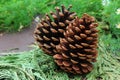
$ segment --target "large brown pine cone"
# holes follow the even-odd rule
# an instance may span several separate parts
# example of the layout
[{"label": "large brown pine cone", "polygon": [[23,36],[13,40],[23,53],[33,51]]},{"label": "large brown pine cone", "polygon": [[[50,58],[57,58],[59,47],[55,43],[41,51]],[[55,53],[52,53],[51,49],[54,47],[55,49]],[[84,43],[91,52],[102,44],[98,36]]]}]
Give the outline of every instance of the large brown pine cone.
[{"label": "large brown pine cone", "polygon": [[56,13],[52,12],[50,13],[51,15],[46,14],[46,18],[42,20],[41,20],[40,24],[39,22],[34,32],[35,35],[34,36],[39,45],[40,48],[46,53],[50,55],[53,55],[57,53],[56,48],[56,44],[57,46],[60,42],[60,38],[63,38],[64,37],[63,33],[66,29],[66,28],[70,22],[74,19],[76,14],[75,12],[71,12],[69,11],[71,7],[70,5],[68,9],[67,10],[64,6],[60,6],[62,7],[61,9],[57,7],[56,8]]},{"label": "large brown pine cone", "polygon": [[95,19],[93,17],[86,14],[85,14],[81,17],[83,18],[77,18],[76,16],[76,19],[72,21],[66,29],[66,31],[64,33],[64,37],[62,38],[60,38],[60,44],[56,47],[58,54],[56,54],[53,56],[55,60],[55,61],[59,67],[67,72],[69,72],[75,74],[82,74],[90,72],[93,68],[92,62],[95,62],[96,61],[97,53],[98,55],[97,48],[97,43],[98,33],[97,35],[98,30],[96,30],[96,28],[98,25],[95,21]]}]

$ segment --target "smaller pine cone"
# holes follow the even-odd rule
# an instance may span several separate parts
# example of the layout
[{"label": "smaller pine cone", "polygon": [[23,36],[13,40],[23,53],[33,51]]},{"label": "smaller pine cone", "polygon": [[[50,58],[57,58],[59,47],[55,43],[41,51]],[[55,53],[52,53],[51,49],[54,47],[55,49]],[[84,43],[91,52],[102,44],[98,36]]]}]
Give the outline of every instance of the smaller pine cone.
[{"label": "smaller pine cone", "polygon": [[58,66],[60,66],[60,68],[67,72],[69,72],[75,74],[82,74],[89,73],[93,68],[92,62],[95,62],[96,61],[97,53],[98,55],[97,48],[97,43],[98,33],[97,35],[98,30],[96,30],[96,28],[98,25],[95,21],[94,17],[87,15],[89,14],[85,14],[80,18],[76,17],[76,19],[71,22],[64,33],[64,38],[60,38],[60,44],[56,46],[56,48],[58,52],[59,53],[53,56],[53,57]]},{"label": "smaller pine cone", "polygon": [[55,14],[54,12],[49,13],[52,15],[45,14],[47,15],[45,16],[46,18],[40,21],[42,22],[38,23],[37,27],[35,29],[34,33],[34,37],[36,40],[39,46],[46,54],[53,55],[57,53],[56,48],[56,44],[57,46],[60,42],[60,40],[59,39],[64,37],[63,32],[65,32],[66,28],[71,21],[75,18],[76,13],[74,12],[70,12],[70,10],[71,6],[70,5],[68,9],[67,10],[64,6],[60,6],[62,7],[61,9],[58,7],[55,8],[56,10]]}]

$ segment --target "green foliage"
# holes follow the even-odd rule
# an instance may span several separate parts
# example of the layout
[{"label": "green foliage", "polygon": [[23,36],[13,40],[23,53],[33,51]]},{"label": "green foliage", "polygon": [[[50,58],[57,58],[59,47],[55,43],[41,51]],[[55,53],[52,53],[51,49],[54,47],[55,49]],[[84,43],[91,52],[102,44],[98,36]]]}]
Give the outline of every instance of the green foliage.
[{"label": "green foliage", "polygon": [[84,13],[86,13],[90,14],[94,16],[98,19],[100,19],[101,15],[101,12],[103,8],[102,4],[102,0],[54,0],[54,3],[56,3],[56,4],[52,4],[48,6],[51,10],[51,6],[53,10],[55,6],[61,6],[62,4],[66,6],[67,7],[71,4],[73,6],[71,10],[77,13],[78,16],[80,16]]},{"label": "green foliage", "polygon": [[88,74],[84,75],[74,75],[66,73],[59,69],[59,67],[57,67],[53,60],[53,58],[45,54],[39,49],[37,48],[28,52],[22,52],[19,54],[12,54],[11,52],[11,55],[3,56],[0,57],[0,80],[34,80],[81,80],[85,79],[90,80],[100,80],[98,79],[107,80],[119,80],[120,78],[120,64],[118,60],[120,60],[120,57],[118,57],[111,53],[106,47],[106,45],[103,45],[107,42],[103,42],[105,38],[105,36],[104,36],[100,38],[99,42],[99,53],[96,64],[95,62],[94,64],[94,68],[92,72]]},{"label": "green foliage", "polygon": [[0,32],[3,31],[11,32],[12,31],[18,31],[25,27],[31,26],[30,25],[32,21],[36,15],[44,13],[42,14],[44,14],[49,12],[53,10],[54,10],[55,5],[56,6],[61,6],[62,4],[66,6],[67,8],[71,3],[73,6],[72,11],[78,12],[76,13],[80,16],[84,13],[88,13],[95,16],[96,18],[100,19],[101,15],[100,12],[101,14],[102,7],[101,0],[0,0]]},{"label": "green foliage", "polygon": [[104,9],[102,13],[103,15],[103,21],[107,23],[109,25],[111,33],[117,35],[119,35],[120,33],[120,10],[118,11],[116,10],[120,9],[120,4],[119,6],[120,0],[113,0],[112,2],[111,0],[109,4],[104,6]]},{"label": "green foliage", "polygon": [[115,39],[117,38],[112,38],[114,37],[110,34],[104,35],[106,34],[101,34],[100,38],[103,40],[104,40],[104,45],[109,53],[111,52],[113,55],[120,56],[120,46],[118,45],[120,41],[120,38]]},{"label": "green foliage", "polygon": [[120,76],[120,70],[118,69],[120,66],[120,64],[118,60],[120,57],[116,58],[113,54],[109,53],[105,47],[103,42],[102,41],[104,40],[100,39],[100,43],[101,42],[99,46],[99,53],[97,61],[98,62],[94,64],[95,66],[93,71],[89,74],[87,76],[88,79],[86,80],[96,80],[96,78],[98,78],[102,80],[119,80]]},{"label": "green foliage", "polygon": [[8,31],[6,32],[13,31],[17,31],[24,27],[28,27],[31,23],[35,15],[42,13],[41,10],[41,9],[45,7],[45,2],[49,0],[11,0],[5,1],[7,0],[1,0],[0,3],[0,31]]},{"label": "green foliage", "polygon": [[77,6],[72,9],[78,13],[78,15],[82,15],[83,13],[87,13],[92,15],[96,17],[98,19],[100,19],[101,15],[101,13],[102,9],[103,9],[101,0],[83,0],[85,1],[81,0],[77,1],[78,0],[74,0],[74,2],[72,2],[72,0],[68,2],[70,3],[74,3],[73,6]]},{"label": "green foliage", "polygon": [[29,52],[24,52],[18,55],[12,55],[4,56],[0,57],[0,80],[4,79],[9,80],[46,80],[46,75],[42,72],[46,72],[47,70],[51,70],[55,69],[53,68],[54,66],[52,58],[49,58],[51,57],[45,55],[41,50],[37,49],[33,50]]}]

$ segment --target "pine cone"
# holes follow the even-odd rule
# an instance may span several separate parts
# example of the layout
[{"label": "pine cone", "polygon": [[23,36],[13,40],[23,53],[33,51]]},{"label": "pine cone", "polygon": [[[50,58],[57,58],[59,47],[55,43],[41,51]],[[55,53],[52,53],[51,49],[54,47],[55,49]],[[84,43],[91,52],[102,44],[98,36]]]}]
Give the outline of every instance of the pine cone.
[{"label": "pine cone", "polygon": [[55,61],[59,67],[67,72],[69,72],[75,74],[84,74],[90,72],[93,68],[92,62],[95,62],[96,61],[97,53],[98,55],[97,48],[97,43],[98,33],[97,35],[98,30],[96,30],[96,28],[98,25],[95,21],[94,17],[90,16],[86,14],[85,14],[81,17],[83,18],[77,18],[71,23],[69,25],[66,29],[66,31],[64,33],[64,37],[62,38],[60,38],[60,44],[56,46],[56,47],[58,54],[56,54],[53,56],[55,60]]},{"label": "pine cone", "polygon": [[68,9],[67,10],[64,6],[60,6],[63,8],[61,9],[57,7],[54,9],[56,9],[56,13],[52,12],[51,13],[50,12],[51,16],[47,14],[46,13],[46,18],[42,20],[41,21],[37,26],[34,32],[35,36],[34,34],[34,37],[38,43],[39,47],[46,53],[50,55],[53,55],[57,53],[56,48],[56,44],[57,46],[60,42],[59,38],[63,38],[64,37],[63,33],[66,29],[66,28],[70,22],[74,19],[75,19],[75,17],[76,13],[74,12],[70,12],[70,10],[71,6],[70,5]]}]

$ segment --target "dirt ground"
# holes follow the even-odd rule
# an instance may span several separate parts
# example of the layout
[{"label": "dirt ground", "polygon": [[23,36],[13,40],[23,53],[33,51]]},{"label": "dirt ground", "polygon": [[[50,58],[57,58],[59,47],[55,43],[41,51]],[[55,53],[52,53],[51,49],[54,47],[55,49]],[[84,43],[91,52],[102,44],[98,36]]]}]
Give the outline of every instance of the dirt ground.
[{"label": "dirt ground", "polygon": [[41,19],[43,15],[37,15],[32,22],[30,26],[32,27],[29,27],[25,29],[24,29],[21,31],[16,33],[2,34],[0,32],[0,55],[5,55],[10,53],[11,52],[17,52],[28,51],[34,48],[30,46],[33,45],[35,42],[33,35],[36,25],[40,22],[40,18]]},{"label": "dirt ground", "polygon": [[34,28],[36,27],[33,26],[31,27],[30,27],[21,31],[21,32],[6,34],[0,35],[0,56],[2,54],[3,56],[4,53],[11,52],[16,52],[27,51],[32,49],[33,48],[29,46],[33,44],[34,44],[35,41],[33,37]]}]

